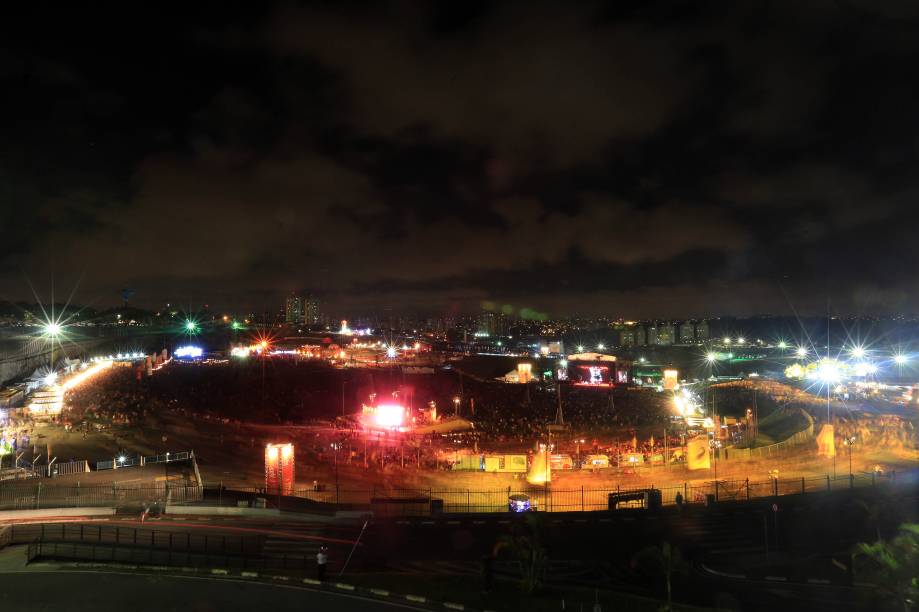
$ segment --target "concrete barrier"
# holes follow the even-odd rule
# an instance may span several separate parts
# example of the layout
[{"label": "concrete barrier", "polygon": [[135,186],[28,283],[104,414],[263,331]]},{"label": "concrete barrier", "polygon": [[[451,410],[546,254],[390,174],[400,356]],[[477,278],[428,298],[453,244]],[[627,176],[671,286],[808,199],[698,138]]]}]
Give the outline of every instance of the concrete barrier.
[{"label": "concrete barrier", "polygon": [[31,519],[70,517],[97,516],[110,516],[115,514],[115,508],[97,507],[77,507],[75,508],[56,508],[25,510],[16,510],[0,511],[0,522],[7,521],[19,521]]}]

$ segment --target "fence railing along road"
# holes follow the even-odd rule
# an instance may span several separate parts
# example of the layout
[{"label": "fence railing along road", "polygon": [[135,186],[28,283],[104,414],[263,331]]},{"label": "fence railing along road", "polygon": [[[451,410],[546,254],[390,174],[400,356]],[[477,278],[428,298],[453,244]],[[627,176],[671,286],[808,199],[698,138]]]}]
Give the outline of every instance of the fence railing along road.
[{"label": "fence railing along road", "polygon": [[298,510],[297,500],[329,504],[330,509],[340,506],[366,508],[381,514],[430,514],[432,510],[447,513],[483,513],[507,511],[509,496],[527,494],[533,507],[540,511],[593,511],[609,509],[609,496],[655,489],[660,491],[662,505],[674,505],[679,494],[684,504],[703,503],[709,501],[747,500],[793,494],[803,494],[869,486],[894,481],[896,474],[891,472],[817,477],[813,478],[773,479],[765,481],[727,480],[659,486],[652,485],[605,488],[588,487],[561,489],[539,486],[511,487],[485,490],[463,489],[343,489],[334,487],[327,490],[297,489],[284,496],[264,488],[233,487],[220,489],[195,485],[145,486],[101,486],[63,487],[54,485],[9,483],[0,486],[0,510],[66,507],[117,507],[156,502],[173,504],[208,502],[223,505],[247,505],[252,498],[262,497],[267,507],[276,508],[280,499],[281,509]]}]

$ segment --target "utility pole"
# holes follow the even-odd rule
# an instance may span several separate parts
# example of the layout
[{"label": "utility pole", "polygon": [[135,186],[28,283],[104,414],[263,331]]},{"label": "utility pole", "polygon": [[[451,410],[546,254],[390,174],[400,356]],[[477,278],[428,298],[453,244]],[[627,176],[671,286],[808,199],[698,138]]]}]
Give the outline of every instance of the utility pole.
[{"label": "utility pole", "polygon": [[564,425],[564,421],[562,399],[562,390],[561,381],[556,380],[557,394],[557,411],[555,421],[557,425]]}]

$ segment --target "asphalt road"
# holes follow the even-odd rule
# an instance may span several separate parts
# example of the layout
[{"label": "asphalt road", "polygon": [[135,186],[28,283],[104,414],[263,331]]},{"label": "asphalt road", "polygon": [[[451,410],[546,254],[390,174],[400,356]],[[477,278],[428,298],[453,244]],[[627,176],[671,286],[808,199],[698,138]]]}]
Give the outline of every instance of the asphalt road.
[{"label": "asphalt road", "polygon": [[0,574],[0,607],[7,610],[54,611],[118,612],[147,610],[161,612],[174,610],[184,612],[204,612],[228,610],[325,610],[339,612],[374,612],[416,608],[353,596],[323,593],[296,587],[218,579],[102,572],[47,572],[28,571],[19,573]]}]

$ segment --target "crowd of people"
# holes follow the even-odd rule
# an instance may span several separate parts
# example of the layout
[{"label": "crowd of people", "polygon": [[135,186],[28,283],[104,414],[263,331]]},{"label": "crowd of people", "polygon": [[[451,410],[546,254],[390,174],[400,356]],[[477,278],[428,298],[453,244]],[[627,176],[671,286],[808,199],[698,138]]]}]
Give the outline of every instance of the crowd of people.
[{"label": "crowd of people", "polygon": [[869,445],[876,448],[901,449],[914,449],[919,447],[919,441],[916,428],[910,421],[894,416],[877,416],[871,417],[858,416],[854,417],[838,417],[835,421],[834,426],[835,444],[838,453],[847,439],[856,445]]}]

